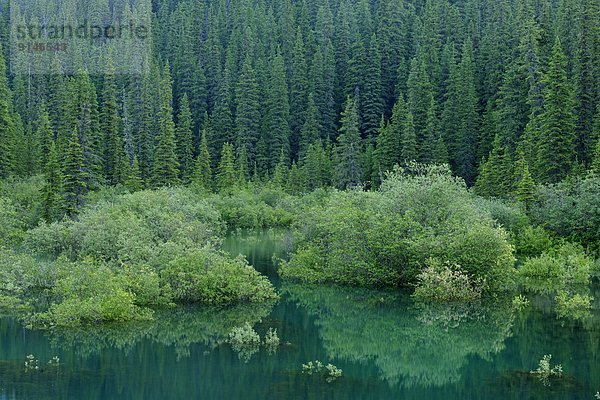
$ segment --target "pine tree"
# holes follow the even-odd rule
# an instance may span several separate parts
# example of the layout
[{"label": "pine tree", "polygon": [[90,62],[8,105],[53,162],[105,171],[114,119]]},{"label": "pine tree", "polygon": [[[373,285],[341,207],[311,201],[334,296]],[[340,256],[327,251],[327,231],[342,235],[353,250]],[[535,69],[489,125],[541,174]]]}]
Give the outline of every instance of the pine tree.
[{"label": "pine tree", "polygon": [[537,150],[538,162],[538,169],[541,173],[542,182],[557,182],[566,177],[576,157],[575,140],[574,91],[567,77],[567,60],[562,50],[560,42],[557,37],[547,71],[543,78],[545,86],[543,94],[544,102],[543,112],[540,116],[541,134],[539,146]]},{"label": "pine tree", "polygon": [[402,137],[401,156],[402,160],[406,163],[417,160],[417,142],[413,114],[409,111],[406,116],[403,125]]},{"label": "pine tree", "polygon": [[168,63],[164,68],[159,87],[160,108],[158,117],[159,127],[159,133],[158,142],[155,150],[152,177],[153,187],[171,186],[179,184],[179,163],[177,159],[175,139],[175,129],[173,119],[172,92],[172,84]]},{"label": "pine tree", "polygon": [[62,177],[55,143],[52,141],[50,145],[50,149],[47,155],[47,160],[45,166],[45,176],[46,182],[42,191],[42,204],[41,217],[48,223],[58,219],[62,202]]},{"label": "pine tree", "polygon": [[286,158],[290,158],[290,138],[291,134],[289,124],[289,106],[287,92],[287,87],[283,57],[280,54],[274,57],[269,89],[268,90],[266,123],[269,134],[269,151],[271,155],[270,164],[270,168],[274,168],[277,162],[276,155],[282,152]]},{"label": "pine tree", "polygon": [[179,165],[179,179],[184,183],[189,183],[192,174],[194,169],[193,150],[193,135],[192,131],[193,127],[193,122],[188,99],[187,94],[184,94],[180,102],[179,111],[175,133],[175,140],[177,157]]},{"label": "pine tree", "polygon": [[595,150],[591,167],[591,170],[597,174],[600,174],[600,141],[599,139],[596,143]]},{"label": "pine tree", "polygon": [[16,127],[12,113],[12,97],[8,83],[6,72],[6,65],[4,60],[2,47],[0,43],[0,178],[4,178],[13,173],[15,166],[15,143]]},{"label": "pine tree", "polygon": [[320,130],[321,130],[319,113],[315,103],[313,94],[311,93],[308,97],[308,103],[306,115],[306,119],[302,127],[300,136],[299,147],[299,159],[302,160],[306,153],[308,146],[317,142],[320,142],[321,137]]},{"label": "pine tree", "polygon": [[219,165],[216,176],[216,186],[220,193],[225,194],[231,194],[237,182],[238,177],[235,169],[234,152],[233,146],[226,142],[223,147]]},{"label": "pine tree", "polygon": [[296,162],[293,162],[289,173],[289,177],[287,181],[286,188],[288,193],[295,195],[305,192],[305,186],[303,172],[301,169],[299,169]]},{"label": "pine tree", "polygon": [[259,89],[256,79],[256,75],[252,66],[250,58],[247,58],[243,66],[239,80],[236,87],[236,111],[235,122],[237,137],[237,148],[247,147],[249,162],[253,163],[256,157],[256,149],[258,141],[260,137],[260,112]]},{"label": "pine tree", "polygon": [[288,178],[288,166],[284,154],[280,152],[280,157],[278,162],[274,170],[272,180],[272,185],[276,188],[282,189],[286,187],[286,183]]},{"label": "pine tree", "polygon": [[[302,144],[301,131],[306,122],[308,114],[311,106],[308,102],[308,75],[305,54],[305,48],[301,30],[299,26],[296,34],[296,38],[294,48],[292,53],[290,87],[290,127],[292,135],[292,155],[299,154]],[[316,107],[313,99],[313,107]]]},{"label": "pine tree", "polygon": [[207,191],[210,191],[212,187],[212,180],[211,159],[208,147],[208,144],[206,136],[206,131],[203,131],[200,144],[200,150],[196,162],[193,176],[192,177],[192,184]]},{"label": "pine tree", "polygon": [[54,142],[55,139],[48,113],[43,102],[40,109],[39,119],[36,123],[36,135],[39,146],[40,164],[40,168],[42,171],[46,171],[46,166],[49,160],[51,147],[56,144]]},{"label": "pine tree", "polygon": [[534,199],[534,193],[535,183],[530,173],[528,164],[524,158],[521,158],[517,166],[518,180],[516,183],[516,188],[515,195],[516,199],[523,203],[526,210],[529,210],[532,203]]},{"label": "pine tree", "polygon": [[361,95],[361,103],[363,128],[365,137],[373,144],[379,128],[379,121],[384,112],[381,83],[381,56],[376,36],[373,34],[371,37],[368,48],[367,57],[368,63],[366,69],[366,73],[363,91]]},{"label": "pine tree", "polygon": [[407,103],[408,109],[413,116],[414,120],[414,126],[416,142],[416,150],[421,150],[426,139],[427,133],[427,122],[429,111],[433,101],[433,95],[432,86],[429,79],[425,58],[421,56],[419,59],[414,58],[411,62],[410,72],[407,83],[408,94],[407,99]]},{"label": "pine tree", "polygon": [[74,217],[78,212],[83,203],[84,197],[88,188],[87,184],[88,178],[88,173],[85,164],[84,151],[77,130],[74,130],[66,150],[62,180],[64,193],[64,210],[67,216]]},{"label": "pine tree", "polygon": [[108,183],[114,185],[123,182],[123,177],[120,169],[125,156],[124,152],[123,141],[121,135],[121,120],[118,112],[117,99],[117,88],[115,80],[115,71],[111,60],[109,62],[104,77],[100,118],[100,127],[103,137],[104,149],[103,153],[104,161],[104,174]]},{"label": "pine tree", "polygon": [[344,189],[359,185],[361,182],[362,147],[359,126],[358,106],[356,100],[348,97],[341,120],[340,134],[338,137],[336,149],[336,158],[337,162],[336,171],[335,183],[338,188]]},{"label": "pine tree", "polygon": [[237,186],[240,188],[245,188],[249,178],[249,166],[248,155],[245,147],[238,151],[236,162],[236,170],[238,178],[237,181]]},{"label": "pine tree", "polygon": [[131,193],[142,190],[144,186],[141,174],[139,163],[137,156],[134,156],[133,160],[131,164],[127,163],[125,171],[124,184],[125,186]]}]

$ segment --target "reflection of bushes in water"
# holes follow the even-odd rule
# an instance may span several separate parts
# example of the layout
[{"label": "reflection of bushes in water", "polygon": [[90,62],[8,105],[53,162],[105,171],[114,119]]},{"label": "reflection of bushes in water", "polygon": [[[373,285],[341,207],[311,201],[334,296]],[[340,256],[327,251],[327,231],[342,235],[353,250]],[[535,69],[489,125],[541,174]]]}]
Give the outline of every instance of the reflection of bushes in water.
[{"label": "reflection of bushes in water", "polygon": [[504,349],[504,341],[510,334],[513,318],[509,300],[499,300],[466,304],[437,304],[433,305],[413,303],[408,296],[386,292],[305,285],[287,284],[281,289],[295,301],[317,317],[316,322],[329,357],[362,363],[373,362],[379,370],[382,378],[393,384],[400,384],[405,387],[422,386],[426,387],[439,386],[459,381],[461,369],[466,363],[468,357],[476,355],[486,359]]},{"label": "reflection of bushes in water", "polygon": [[173,346],[179,357],[189,356],[190,352],[189,345],[200,344],[213,348],[225,342],[228,334],[234,327],[243,325],[247,322],[252,325],[260,321],[270,313],[273,306],[273,302],[267,303],[235,306],[226,308],[206,307],[179,307],[172,309],[156,311],[154,320],[140,323],[98,326],[93,328],[76,330],[58,330],[50,333],[52,347],[65,348],[73,348],[81,356],[100,353],[106,349],[118,349],[126,352],[130,350],[140,341],[147,340],[167,346]]}]

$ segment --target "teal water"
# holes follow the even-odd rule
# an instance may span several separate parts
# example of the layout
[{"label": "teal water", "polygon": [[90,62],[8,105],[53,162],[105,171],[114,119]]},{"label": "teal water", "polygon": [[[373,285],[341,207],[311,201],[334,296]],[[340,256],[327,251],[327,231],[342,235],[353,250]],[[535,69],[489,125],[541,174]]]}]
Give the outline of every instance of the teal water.
[{"label": "teal water", "polygon": [[[600,318],[595,315],[583,322],[557,319],[551,303],[542,297],[532,298],[532,306],[523,313],[514,313],[507,298],[466,306],[417,306],[404,294],[330,287],[309,286],[283,283],[278,280],[272,261],[273,254],[283,254],[288,241],[284,235],[265,234],[255,237],[229,237],[224,247],[233,254],[245,254],[253,265],[272,279],[282,294],[280,302],[260,306],[217,309],[180,308],[158,313],[154,322],[117,328],[105,327],[85,331],[53,333],[26,330],[11,318],[0,319],[0,400],[25,399],[107,399],[350,399],[593,399],[600,386]],[[262,337],[269,328],[276,328],[282,343],[273,353],[263,347],[237,354],[225,340],[229,330],[248,321]],[[344,371],[341,378],[329,383],[322,376],[302,374],[302,364],[315,360],[334,364]],[[552,354],[552,364],[561,363],[564,377],[544,382],[530,374],[544,354]],[[25,367],[26,357],[32,353],[39,369]],[[46,364],[54,355],[60,358],[59,366]]]}]

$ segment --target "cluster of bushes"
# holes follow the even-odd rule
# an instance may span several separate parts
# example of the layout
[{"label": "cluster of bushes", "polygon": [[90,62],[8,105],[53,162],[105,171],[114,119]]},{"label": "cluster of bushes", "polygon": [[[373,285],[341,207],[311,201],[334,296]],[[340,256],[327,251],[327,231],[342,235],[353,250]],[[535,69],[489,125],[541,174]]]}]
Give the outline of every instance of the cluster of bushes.
[{"label": "cluster of bushes", "polygon": [[257,302],[275,298],[276,294],[271,284],[242,258],[232,259],[218,251],[225,228],[218,211],[205,200],[198,199],[192,192],[184,189],[165,189],[115,196],[98,200],[82,211],[77,220],[68,220],[42,225],[28,231],[22,240],[20,253],[6,250],[0,254],[0,275],[4,278],[0,290],[6,304],[41,293],[48,297],[49,305],[35,312],[28,322],[36,326],[74,326],[104,322],[119,322],[152,318],[151,308],[179,303],[226,304],[242,302]]},{"label": "cluster of bushes", "polygon": [[302,210],[324,201],[329,195],[329,190],[320,189],[302,196],[291,195],[280,189],[270,186],[249,186],[248,188],[235,191],[233,195],[215,194],[207,196],[207,201],[219,211],[229,230],[245,229],[249,230],[291,226]]},{"label": "cluster of bushes", "polygon": [[569,243],[563,243],[563,244],[545,251],[539,256],[526,259],[523,264],[517,271],[526,289],[537,291],[559,290],[568,287],[588,285],[592,274],[596,268],[593,259],[586,254],[580,245]]},{"label": "cluster of bushes", "polygon": [[484,279],[491,288],[505,284],[511,277],[514,263],[513,248],[509,242],[509,235],[494,219],[486,207],[481,207],[478,198],[469,192],[462,181],[452,177],[448,170],[442,167],[424,167],[409,174],[399,170],[389,175],[378,192],[351,191],[334,193],[322,206],[312,207],[301,218],[297,247],[290,260],[282,265],[280,272],[283,277],[309,282],[330,282],[353,285],[384,287],[414,284],[429,258],[450,265],[460,265],[462,270],[475,281]]},{"label": "cluster of bushes", "polygon": [[595,174],[582,178],[569,179],[557,184],[538,187],[535,196],[535,201],[529,213],[534,224],[539,225],[562,237],[577,241],[596,254],[600,256],[600,175]]}]

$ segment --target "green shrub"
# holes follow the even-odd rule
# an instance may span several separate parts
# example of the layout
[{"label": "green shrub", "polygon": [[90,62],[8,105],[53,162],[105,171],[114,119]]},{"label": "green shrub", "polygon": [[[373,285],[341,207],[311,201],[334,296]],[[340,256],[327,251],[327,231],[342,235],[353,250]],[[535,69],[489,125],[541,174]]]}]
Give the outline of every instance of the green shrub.
[{"label": "green shrub", "polygon": [[116,273],[103,264],[98,263],[91,259],[86,259],[80,262],[62,262],[57,266],[55,286],[51,289],[52,303],[47,311],[36,313],[29,320],[30,325],[43,328],[70,328],[101,323],[120,322],[149,319],[152,315],[150,310],[138,307],[135,303],[135,295],[127,290],[126,282],[123,276]]},{"label": "green shrub", "polygon": [[68,221],[41,226],[28,232],[23,246],[34,255],[54,257],[64,255],[73,260],[80,260],[88,256],[117,265],[147,265],[159,269],[178,254],[183,254],[187,250],[208,245],[216,246],[220,244],[224,229],[219,213],[205,201],[198,199],[188,189],[164,189],[156,191],[145,191],[116,197],[109,201],[101,201],[83,210],[77,221]]},{"label": "green shrub", "polygon": [[553,245],[553,240],[549,233],[541,227],[527,226],[513,234],[513,242],[517,254],[522,257],[536,257],[549,250],[550,250]]},{"label": "green shrub", "polygon": [[201,249],[177,258],[170,263],[160,274],[163,285],[170,288],[173,302],[184,303],[223,304],[242,302],[258,302],[273,299],[277,296],[270,282],[253,268],[242,258],[230,259],[206,249]]},{"label": "green shrub", "polygon": [[24,225],[21,219],[19,219],[19,215],[12,201],[8,198],[0,197],[0,246],[10,246],[19,243],[25,235],[24,229]]},{"label": "green shrub", "polygon": [[534,223],[544,227],[557,235],[575,240],[597,252],[600,252],[600,201],[600,174],[586,176],[585,178],[569,179],[557,184],[538,187],[535,197],[535,201],[530,210],[531,218]]},{"label": "green shrub", "polygon": [[427,267],[417,277],[418,281],[413,296],[414,298],[441,301],[474,300],[480,298],[482,292],[485,287],[485,280],[481,279],[475,281],[461,269],[460,265],[444,265],[437,260],[429,259]]},{"label": "green shrub", "polygon": [[508,233],[497,224],[486,210],[478,208],[478,201],[466,188],[463,182],[454,178],[446,171],[432,167],[421,175],[408,176],[399,172],[390,175],[378,192],[364,192],[360,191],[334,192],[323,205],[312,206],[304,212],[297,225],[297,246],[289,261],[284,263],[280,269],[281,277],[311,282],[330,282],[353,285],[372,286],[398,286],[414,283],[430,257],[460,265],[465,272],[475,279],[483,278],[493,287],[509,282],[514,262],[513,249],[508,241]]},{"label": "green shrub", "polygon": [[592,304],[593,298],[587,294],[581,294],[577,293],[572,296],[565,290],[560,290],[556,296],[556,310],[558,318],[584,319],[591,316]]},{"label": "green shrub", "polygon": [[581,246],[569,243],[565,243],[556,249],[552,249],[537,257],[527,259],[518,272],[527,288],[534,290],[555,290],[571,285],[587,285],[590,281],[590,275],[594,266],[594,261],[588,256],[585,253]]},{"label": "green shrub", "polygon": [[22,224],[24,228],[29,229],[34,227],[39,223],[42,204],[42,200],[41,191],[45,184],[45,178],[41,175],[18,179],[14,178],[10,178],[0,182],[0,196],[9,199],[16,211],[18,220]]}]

